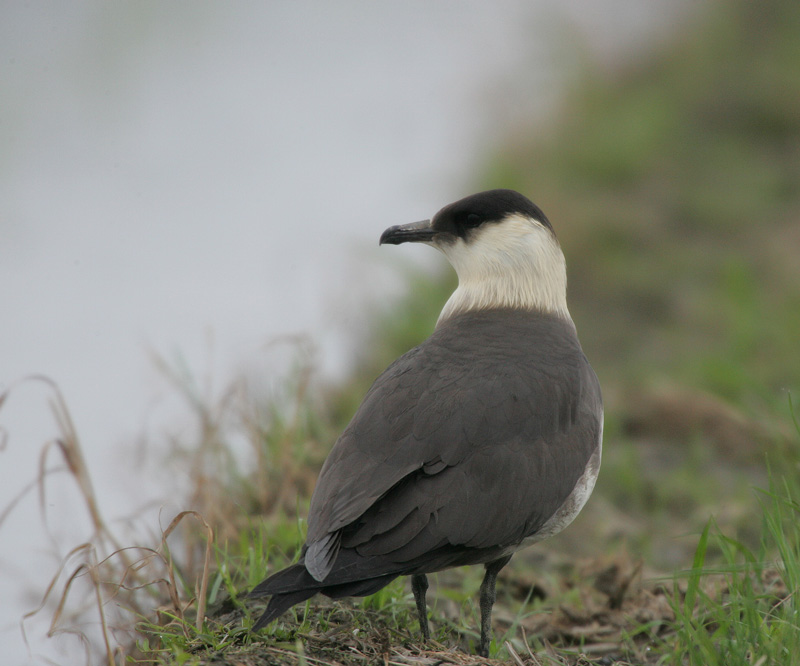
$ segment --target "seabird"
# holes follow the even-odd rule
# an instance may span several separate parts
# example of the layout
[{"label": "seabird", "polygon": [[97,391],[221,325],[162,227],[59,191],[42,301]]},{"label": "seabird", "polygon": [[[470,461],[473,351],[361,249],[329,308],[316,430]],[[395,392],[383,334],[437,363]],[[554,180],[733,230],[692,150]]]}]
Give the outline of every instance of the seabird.
[{"label": "seabird", "polygon": [[262,628],[292,606],[320,592],[332,598],[372,595],[400,575],[410,575],[423,638],[430,638],[426,606],[427,574],[460,565],[485,564],[485,575],[480,590],[481,630],[479,655],[488,656],[497,575],[517,550],[558,533],[574,519],[590,496],[600,468],[604,411],[598,380],[582,350],[567,307],[565,260],[551,225],[539,207],[514,190],[492,190],[469,196],[444,207],[430,220],[391,227],[382,234],[379,244],[424,243],[442,251],[457,272],[458,286],[444,306],[432,336],[391,364],[376,380],[323,465],[309,508],[307,539],[298,562],[264,580],[249,595],[272,598],[252,630]]}]

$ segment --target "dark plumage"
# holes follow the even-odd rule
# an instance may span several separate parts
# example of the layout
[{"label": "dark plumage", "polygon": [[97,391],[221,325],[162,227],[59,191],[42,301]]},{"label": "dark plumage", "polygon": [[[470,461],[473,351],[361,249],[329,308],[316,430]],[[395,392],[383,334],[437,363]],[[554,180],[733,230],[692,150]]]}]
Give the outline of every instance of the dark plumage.
[{"label": "dark plumage", "polygon": [[[428,637],[425,596],[427,573],[465,564],[486,564],[487,572],[481,591],[482,627],[480,653],[488,654],[490,617],[496,574],[522,544],[557,532],[575,516],[588,497],[599,467],[602,426],[602,403],[598,381],[583,353],[569,314],[532,307],[498,307],[456,310],[439,324],[430,338],[395,361],[373,384],[352,420],[334,446],[323,467],[310,505],[307,540],[298,563],[271,576],[252,591],[252,597],[271,596],[269,605],[253,629],[263,627],[292,606],[320,592],[332,598],[372,594],[400,575],[411,575],[423,636]],[[469,198],[445,208],[427,227],[418,225],[387,230],[386,234],[411,229],[412,239],[440,245],[492,242],[453,226],[452,210],[468,225]],[[493,200],[490,192],[475,196],[474,208],[485,223],[501,225],[517,204],[518,213],[556,240],[538,208],[519,194],[502,191]]]}]

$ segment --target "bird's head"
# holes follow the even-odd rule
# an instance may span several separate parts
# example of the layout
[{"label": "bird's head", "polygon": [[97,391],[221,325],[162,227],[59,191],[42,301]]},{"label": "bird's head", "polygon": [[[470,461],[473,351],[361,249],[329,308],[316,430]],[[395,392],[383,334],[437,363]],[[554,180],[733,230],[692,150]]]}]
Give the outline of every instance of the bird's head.
[{"label": "bird's head", "polygon": [[381,235],[380,244],[398,244],[406,242],[421,242],[432,246],[444,253],[458,275],[459,285],[445,306],[439,319],[440,323],[451,316],[469,310],[505,307],[546,312],[569,317],[566,302],[566,271],[564,257],[550,223],[542,211],[523,195],[511,190],[497,189],[468,196],[443,208],[430,220],[390,227]]}]

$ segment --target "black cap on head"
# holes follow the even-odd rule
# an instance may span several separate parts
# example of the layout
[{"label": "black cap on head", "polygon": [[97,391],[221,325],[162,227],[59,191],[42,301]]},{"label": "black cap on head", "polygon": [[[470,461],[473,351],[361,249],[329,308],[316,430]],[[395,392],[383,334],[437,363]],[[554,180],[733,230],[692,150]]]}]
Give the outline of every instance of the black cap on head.
[{"label": "black cap on head", "polygon": [[432,226],[436,231],[449,233],[455,236],[465,237],[470,229],[477,227],[484,223],[499,222],[511,215],[518,214],[533,218],[553,232],[550,222],[538,206],[516,191],[507,189],[494,189],[468,196],[444,207],[434,217]]}]

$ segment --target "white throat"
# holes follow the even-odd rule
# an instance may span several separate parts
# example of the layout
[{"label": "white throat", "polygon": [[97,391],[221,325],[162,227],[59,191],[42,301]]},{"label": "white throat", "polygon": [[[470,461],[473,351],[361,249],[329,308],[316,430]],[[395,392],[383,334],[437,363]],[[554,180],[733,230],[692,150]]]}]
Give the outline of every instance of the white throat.
[{"label": "white throat", "polygon": [[550,230],[526,216],[512,215],[501,222],[485,225],[476,230],[469,242],[459,239],[450,244],[433,244],[445,254],[457,273],[459,282],[458,286],[445,305],[437,323],[464,311],[506,307],[551,313],[569,318],[566,300],[566,269],[564,256],[556,239]]}]

